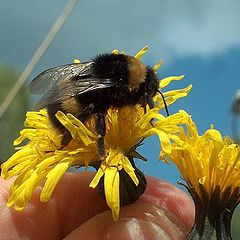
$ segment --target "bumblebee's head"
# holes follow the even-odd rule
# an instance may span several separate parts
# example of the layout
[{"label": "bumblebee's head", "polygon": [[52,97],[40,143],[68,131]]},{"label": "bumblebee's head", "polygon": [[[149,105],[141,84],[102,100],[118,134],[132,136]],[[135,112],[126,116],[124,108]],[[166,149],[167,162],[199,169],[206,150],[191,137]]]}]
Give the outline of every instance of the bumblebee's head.
[{"label": "bumblebee's head", "polygon": [[151,97],[155,96],[159,88],[159,80],[156,73],[152,68],[148,67],[146,67],[147,71],[146,72],[146,77],[144,83],[142,85],[143,90],[147,96]]}]

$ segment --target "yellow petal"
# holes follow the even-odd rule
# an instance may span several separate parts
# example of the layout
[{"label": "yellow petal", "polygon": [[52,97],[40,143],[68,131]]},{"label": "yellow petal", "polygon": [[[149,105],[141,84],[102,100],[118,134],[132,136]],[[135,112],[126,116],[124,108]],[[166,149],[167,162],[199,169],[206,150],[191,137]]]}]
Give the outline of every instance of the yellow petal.
[{"label": "yellow petal", "polygon": [[101,178],[104,174],[105,168],[104,169],[101,167],[100,167],[97,172],[93,179],[89,185],[89,187],[95,188],[98,184]]},{"label": "yellow petal", "polygon": [[69,159],[64,159],[59,163],[47,174],[46,179],[47,177],[46,183],[45,183],[41,193],[40,198],[42,202],[47,202],[51,196],[56,186],[63,175],[71,165],[71,160]]},{"label": "yellow petal", "polygon": [[1,176],[3,179],[7,179],[8,177],[8,173],[9,169],[10,169],[14,166],[22,162],[22,161],[25,157],[30,155],[31,158],[31,156],[32,150],[30,146],[27,146],[18,151],[9,158],[8,161],[4,162],[1,166],[2,171],[1,172]]},{"label": "yellow petal", "polygon": [[154,128],[150,131],[152,131],[158,135],[161,145],[161,149],[165,152],[169,154],[171,153],[171,145],[170,140],[167,134],[164,132],[155,128]]},{"label": "yellow petal", "polygon": [[204,134],[205,137],[213,139],[215,141],[219,142],[223,142],[223,140],[222,136],[220,132],[214,129],[211,129],[207,130]]},{"label": "yellow petal", "polygon": [[159,60],[153,67],[153,70],[156,71],[158,70],[163,63],[163,60]]},{"label": "yellow petal", "polygon": [[140,59],[148,50],[148,46],[146,46],[142,48],[135,56],[136,59]]},{"label": "yellow petal", "polygon": [[112,52],[112,54],[119,54],[119,53],[118,49],[114,49]]},{"label": "yellow petal", "polygon": [[[90,132],[84,125],[83,123],[74,117],[69,114],[67,115],[59,111],[58,111],[56,115],[57,118],[62,124],[64,126],[68,129],[74,139],[75,138],[80,137],[80,138],[86,146],[94,143],[94,141],[89,137],[94,137],[94,136],[91,132],[91,136],[88,135]],[[70,116],[71,120],[69,118]],[[76,124],[78,125],[75,125]],[[96,136],[95,137],[96,139]]]},{"label": "yellow petal", "polygon": [[173,82],[171,81],[175,81],[182,80],[183,79],[185,75],[180,75],[182,76],[173,76],[165,78],[160,80],[160,85],[159,83],[160,89],[162,89],[169,85],[169,83]]},{"label": "yellow petal", "polygon": [[8,201],[8,207],[14,205],[14,208],[18,211],[22,211],[25,207],[28,201],[31,199],[33,191],[40,183],[45,176],[45,173],[40,173],[40,174],[35,171],[35,172],[32,173],[30,177],[23,182],[23,183],[13,190]]},{"label": "yellow petal", "polygon": [[77,64],[81,62],[79,59],[74,59],[74,63]]},{"label": "yellow petal", "polygon": [[117,221],[119,217],[120,205],[119,185],[120,182],[118,169],[115,167],[110,167],[106,169],[104,177],[104,187],[107,205],[112,209],[112,214],[114,222],[115,221]]},{"label": "yellow petal", "polygon": [[135,173],[135,169],[132,166],[130,162],[127,157],[124,156],[123,163],[123,168],[126,172],[131,178],[137,187],[139,183],[139,180],[136,175]]}]

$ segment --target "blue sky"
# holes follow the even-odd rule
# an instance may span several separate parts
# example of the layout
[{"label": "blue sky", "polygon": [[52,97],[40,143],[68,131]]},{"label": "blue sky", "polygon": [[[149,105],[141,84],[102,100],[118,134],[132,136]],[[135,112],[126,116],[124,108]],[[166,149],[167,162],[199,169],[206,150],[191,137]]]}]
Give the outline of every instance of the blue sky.
[{"label": "blue sky", "polygon": [[[91,1],[81,0],[74,11],[49,48],[47,52],[34,70],[29,80],[46,68],[71,62],[75,58],[87,60],[102,52],[108,52],[116,48],[124,50],[129,54],[134,54],[146,44],[150,47],[149,52],[143,58],[144,64],[153,65],[160,59],[164,59],[164,64],[159,71],[159,77],[161,78],[171,75],[180,75],[185,74],[185,80],[175,84],[172,88],[181,88],[193,83],[193,89],[187,98],[181,100],[169,108],[172,114],[182,108],[190,113],[198,126],[200,134],[212,124],[225,135],[231,135],[231,120],[230,107],[237,89],[239,89],[240,41],[239,15],[240,1],[236,0],[225,1],[221,0],[203,1],[174,0],[166,1],[159,0],[137,1],[122,0],[118,1],[103,0],[99,1],[95,0]],[[0,64],[9,65],[21,72],[27,64],[55,20],[61,12],[67,2],[62,0],[46,0],[38,1],[22,0],[20,1],[2,1],[0,11]],[[145,173],[165,179],[174,183],[180,178],[177,170],[172,167],[166,166],[157,160],[159,150],[157,137],[147,141],[142,148],[143,154],[149,159],[149,163],[141,163],[141,167]]]}]

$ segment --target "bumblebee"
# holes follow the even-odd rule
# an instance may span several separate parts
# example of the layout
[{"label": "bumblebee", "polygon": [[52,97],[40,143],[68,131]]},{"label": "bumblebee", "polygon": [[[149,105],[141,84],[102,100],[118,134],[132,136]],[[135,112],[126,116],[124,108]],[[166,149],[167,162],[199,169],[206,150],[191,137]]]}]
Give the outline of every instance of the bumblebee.
[{"label": "bumblebee", "polygon": [[138,103],[145,107],[148,104],[152,109],[154,106],[153,98],[158,91],[159,83],[156,73],[153,68],[146,66],[138,59],[132,56],[121,54],[104,54],[96,56],[92,61],[69,64],[56,67],[46,70],[33,79],[30,84],[30,91],[34,94],[43,95],[37,105],[37,109],[46,108],[50,119],[53,125],[63,134],[62,143],[63,148],[71,141],[71,135],[67,129],[59,122],[55,115],[59,110],[65,113],[70,113],[84,123],[91,115],[96,114],[96,125],[95,130],[98,137],[97,147],[99,158],[105,158],[104,137],[106,129],[105,122],[105,117],[107,110],[111,107],[121,107],[129,105],[134,105]]}]

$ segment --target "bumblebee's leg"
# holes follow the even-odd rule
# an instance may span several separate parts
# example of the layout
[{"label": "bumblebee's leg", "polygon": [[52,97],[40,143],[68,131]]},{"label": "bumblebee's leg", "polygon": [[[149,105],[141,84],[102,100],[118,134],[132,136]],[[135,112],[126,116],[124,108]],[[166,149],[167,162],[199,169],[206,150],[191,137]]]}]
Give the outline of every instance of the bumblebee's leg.
[{"label": "bumblebee's leg", "polygon": [[144,107],[144,114],[146,114],[147,110],[147,109],[146,105],[142,106]]},{"label": "bumblebee's leg", "polygon": [[54,127],[60,131],[63,135],[63,137],[61,141],[61,149],[68,145],[72,138],[71,134],[70,133],[60,122],[55,116],[58,111],[59,110],[63,110],[61,109],[61,105],[60,103],[56,103],[54,104],[50,104],[47,108],[48,115],[50,120]]},{"label": "bumblebee's leg", "polygon": [[105,158],[105,151],[104,138],[106,130],[105,117],[105,112],[99,112],[101,113],[97,113],[96,120],[96,130],[95,128],[96,133],[98,136],[97,147],[97,151],[100,158],[103,159]]},{"label": "bumblebee's leg", "polygon": [[72,139],[71,133],[66,129],[64,129],[63,137],[61,141],[61,148],[62,148],[68,145]]},{"label": "bumblebee's leg", "polygon": [[[154,107],[154,102],[152,98],[148,96],[147,98],[147,102],[150,108],[153,109]],[[154,126],[154,122],[152,121],[155,119],[151,119],[150,122],[151,126],[153,127]]]},{"label": "bumblebee's leg", "polygon": [[153,109],[154,107],[154,102],[152,98],[148,96],[147,98],[147,102],[150,108]]}]

